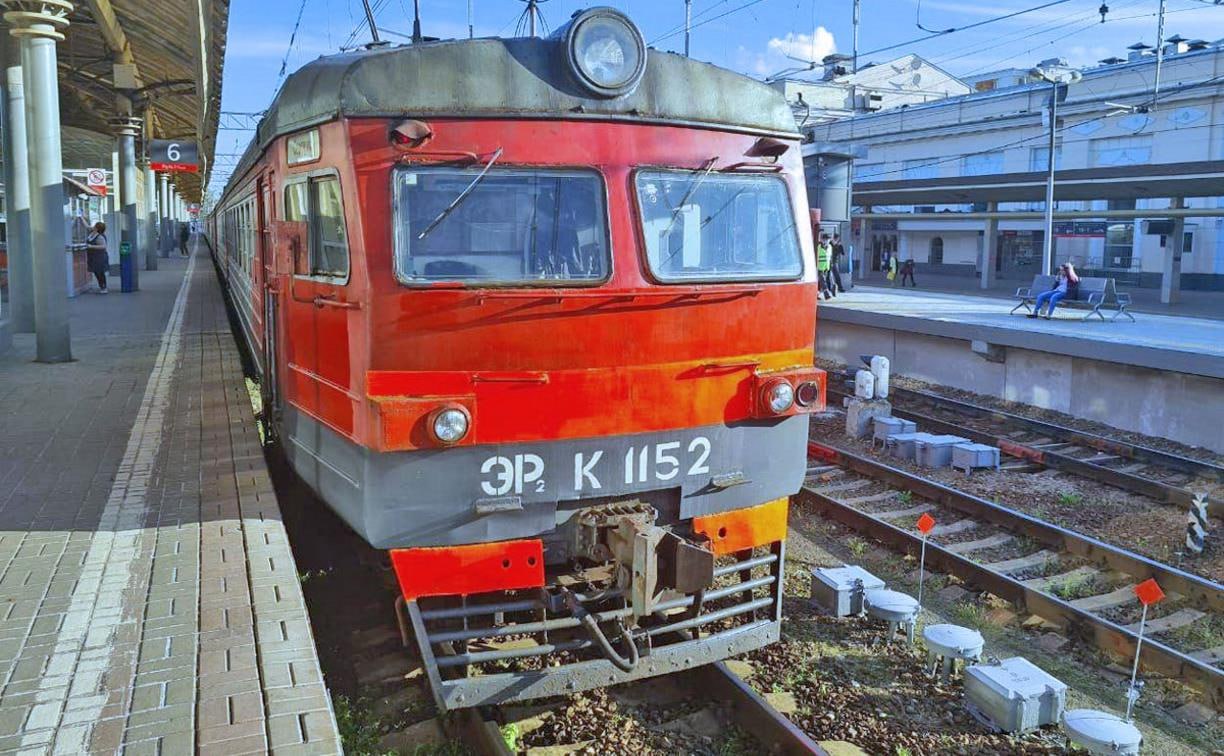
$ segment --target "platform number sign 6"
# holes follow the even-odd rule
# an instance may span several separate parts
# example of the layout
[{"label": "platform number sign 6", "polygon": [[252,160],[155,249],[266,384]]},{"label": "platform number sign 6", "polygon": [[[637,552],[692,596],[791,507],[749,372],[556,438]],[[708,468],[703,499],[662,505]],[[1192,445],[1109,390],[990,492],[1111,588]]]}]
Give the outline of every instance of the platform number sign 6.
[{"label": "platform number sign 6", "polygon": [[149,156],[152,169],[158,171],[194,172],[198,170],[199,157],[197,143],[178,140],[149,140]]}]

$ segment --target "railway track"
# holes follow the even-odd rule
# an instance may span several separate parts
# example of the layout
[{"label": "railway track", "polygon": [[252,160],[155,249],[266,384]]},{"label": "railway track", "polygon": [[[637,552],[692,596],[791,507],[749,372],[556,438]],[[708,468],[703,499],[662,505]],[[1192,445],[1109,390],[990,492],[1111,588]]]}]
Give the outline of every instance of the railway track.
[{"label": "railway track", "polygon": [[[825,754],[822,748],[721,662],[671,674],[671,680],[678,689],[692,693],[695,702],[706,701],[728,712],[731,722],[757,740],[764,752],[784,754]],[[519,724],[515,713],[535,711],[536,706],[518,704],[512,707],[489,706],[459,710],[439,719],[440,725],[450,739],[463,742],[474,752],[494,756],[510,756],[516,752],[507,742],[502,728]],[[362,679],[384,681],[373,693],[375,698],[394,698],[403,694],[404,685],[417,686],[411,698],[427,700],[429,696],[423,676],[416,673],[417,660],[405,663],[410,657],[410,649],[402,648],[402,658],[388,660],[386,656],[357,661],[357,676]],[[622,685],[631,697],[635,686],[650,685],[653,678]]]},{"label": "railway track", "polygon": [[[1212,483],[1224,483],[1224,466],[1064,426],[924,391],[894,387],[889,395],[894,402],[893,415],[917,422],[925,431],[958,435],[978,443],[994,445],[1007,455],[1020,460],[1012,469],[1021,469],[1025,466],[1050,467],[1165,503],[1186,507]],[[1207,499],[1208,515],[1224,520],[1224,501],[1216,495]],[[849,395],[835,388],[829,390],[839,398]]]},{"label": "railway track", "polygon": [[[914,421],[920,429],[935,433],[962,436],[975,442],[998,446],[1003,453],[1021,461],[1004,468],[1023,470],[1028,466],[1053,468],[1173,505],[1187,508],[1198,494],[1207,495],[1201,482],[1224,483],[1224,466],[1027,417],[954,399],[930,392],[892,387],[893,416]],[[1224,520],[1224,499],[1208,496],[1208,514],[1215,518]],[[839,399],[850,395],[835,388],[828,388],[829,395]]]},{"label": "railway track", "polygon": [[1198,622],[1215,622],[1224,610],[1224,586],[1214,582],[827,443],[810,442],[809,455],[816,462],[798,500],[840,522],[894,548],[917,555],[922,542],[913,522],[926,511],[939,523],[927,542],[926,559],[931,566],[1002,598],[1063,628],[1065,632],[1124,658],[1134,657],[1137,623],[1126,614],[1135,603],[1133,586],[1154,577],[1169,595],[1160,612],[1149,620],[1140,661],[1144,671],[1179,681],[1202,692],[1217,709],[1224,710],[1224,644],[1201,648],[1180,648],[1188,627]]}]

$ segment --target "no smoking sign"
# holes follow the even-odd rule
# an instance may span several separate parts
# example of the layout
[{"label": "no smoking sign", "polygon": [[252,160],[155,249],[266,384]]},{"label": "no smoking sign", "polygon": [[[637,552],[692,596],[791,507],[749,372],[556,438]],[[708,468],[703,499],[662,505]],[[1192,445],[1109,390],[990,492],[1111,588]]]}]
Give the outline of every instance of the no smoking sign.
[{"label": "no smoking sign", "polygon": [[108,186],[106,171],[99,168],[93,168],[87,170],[87,184],[89,188],[94,190],[105,196]]}]

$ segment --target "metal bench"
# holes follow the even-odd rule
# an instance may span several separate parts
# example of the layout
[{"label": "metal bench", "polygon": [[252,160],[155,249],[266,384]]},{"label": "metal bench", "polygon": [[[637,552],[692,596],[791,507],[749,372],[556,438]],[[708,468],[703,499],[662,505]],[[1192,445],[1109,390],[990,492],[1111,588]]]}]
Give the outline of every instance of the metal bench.
[{"label": "metal bench", "polygon": [[[1102,308],[1115,310],[1110,320],[1115,320],[1120,316],[1124,315],[1134,322],[1135,318],[1127,309],[1131,302],[1130,293],[1117,291],[1115,280],[1111,278],[1080,277],[1076,298],[1066,297],[1059,303],[1059,307],[1089,311],[1082,319],[1086,320],[1095,314],[1104,322],[1105,318]],[[1053,288],[1057,277],[1049,275],[1035,275],[1032,284],[1028,287],[1018,287],[1015,296],[1020,302],[1009,312],[1013,314],[1021,308],[1030,313],[1038,295]]]}]

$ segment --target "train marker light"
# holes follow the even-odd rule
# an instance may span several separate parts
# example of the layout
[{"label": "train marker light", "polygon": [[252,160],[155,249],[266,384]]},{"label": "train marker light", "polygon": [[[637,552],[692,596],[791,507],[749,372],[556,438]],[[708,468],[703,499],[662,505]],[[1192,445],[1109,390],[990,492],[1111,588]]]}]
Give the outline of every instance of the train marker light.
[{"label": "train marker light", "polygon": [[578,13],[555,35],[563,39],[568,63],[572,73],[579,83],[596,95],[610,98],[628,94],[637,87],[645,71],[647,52],[645,42],[638,28],[621,12],[607,7],[596,7]]},{"label": "train marker light", "polygon": [[806,381],[799,384],[795,393],[795,399],[796,403],[803,407],[809,407],[818,401],[820,397],[820,391],[819,384],[811,381]]},{"label": "train marker light", "polygon": [[429,125],[422,121],[409,119],[397,123],[390,132],[390,142],[397,146],[409,148],[419,147],[435,135]]},{"label": "train marker light", "polygon": [[765,391],[765,402],[769,409],[776,414],[782,414],[791,408],[794,403],[795,393],[789,382],[781,380],[768,385]]},{"label": "train marker light", "polygon": [[431,422],[431,429],[434,436],[438,441],[444,444],[454,444],[460,441],[468,431],[470,423],[468,413],[461,408],[449,407],[440,410],[435,413]]}]

